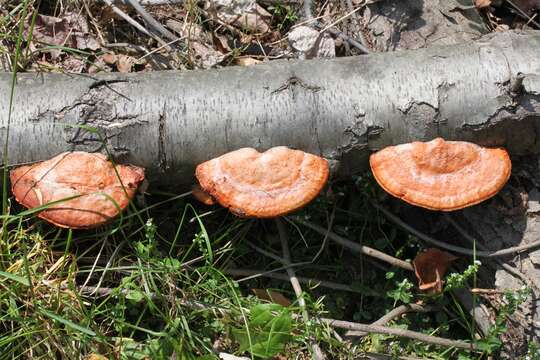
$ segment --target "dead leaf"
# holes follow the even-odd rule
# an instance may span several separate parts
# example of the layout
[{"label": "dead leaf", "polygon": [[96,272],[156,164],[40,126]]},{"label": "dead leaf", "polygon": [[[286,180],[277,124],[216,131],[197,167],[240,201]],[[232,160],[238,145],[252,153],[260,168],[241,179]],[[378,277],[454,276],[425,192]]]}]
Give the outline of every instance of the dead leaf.
[{"label": "dead leaf", "polygon": [[[94,35],[89,32],[89,27],[85,17],[80,14],[71,12],[73,13],[68,13],[61,17],[57,17],[42,15],[37,15],[34,27],[32,33],[32,48],[36,49],[44,45],[52,45],[83,50],[98,50],[100,46]],[[31,17],[29,17],[25,24],[24,36],[27,41],[30,36]],[[49,49],[53,59],[58,57],[61,51],[60,49]]]},{"label": "dead leaf", "polygon": [[231,47],[229,45],[229,41],[227,37],[223,35],[215,33],[213,33],[213,43],[215,46],[220,52],[225,54],[230,52],[231,51]]},{"label": "dead leaf", "polygon": [[333,58],[336,56],[335,49],[336,48],[335,41],[329,34],[325,32],[322,35],[316,45],[316,49],[315,58]]},{"label": "dead leaf", "polygon": [[194,64],[201,68],[206,69],[216,66],[224,60],[225,56],[219,52],[210,47],[198,42],[193,41],[189,44],[192,52]]},{"label": "dead leaf", "polygon": [[242,66],[250,66],[258,64],[262,62],[261,60],[256,59],[249,57],[241,57],[235,59],[236,64]]},{"label": "dead leaf", "polygon": [[237,28],[251,32],[262,33],[266,33],[270,31],[269,23],[272,17],[272,15],[253,0],[208,0],[206,4],[206,8],[216,15],[222,21]]},{"label": "dead leaf", "polygon": [[416,276],[419,282],[419,288],[424,292],[430,294],[436,294],[442,292],[443,280],[442,280],[451,262],[458,258],[453,255],[435,248],[431,248],[418,254],[412,262]]},{"label": "dead leaf", "polygon": [[491,0],[475,0],[475,6],[479,9],[489,7],[491,4]]},{"label": "dead leaf", "polygon": [[308,26],[298,26],[289,32],[288,36],[288,40],[292,48],[296,51],[306,53],[311,51],[315,46],[320,34],[320,32]]},{"label": "dead leaf", "polygon": [[116,65],[119,72],[123,73],[127,73],[131,72],[133,64],[135,63],[135,59],[133,57],[125,55],[118,55],[117,58]]},{"label": "dead leaf", "polygon": [[309,58],[331,58],[335,57],[335,48],[336,46],[335,41],[329,34],[320,32],[308,26],[298,26],[289,32],[288,39],[290,46],[296,51],[300,53],[302,57]]},{"label": "dead leaf", "polygon": [[101,58],[105,64],[112,65],[114,65],[117,61],[117,55],[109,53],[108,53],[101,55]]},{"label": "dead leaf", "polygon": [[72,73],[82,73],[86,66],[86,61],[78,57],[72,56],[65,56],[61,62],[61,66],[63,70]]},{"label": "dead leaf", "polygon": [[291,306],[292,302],[282,294],[278,292],[272,290],[264,289],[260,289],[254,288],[250,290],[259,298],[259,299],[264,300],[278,304],[283,306],[286,307]]}]

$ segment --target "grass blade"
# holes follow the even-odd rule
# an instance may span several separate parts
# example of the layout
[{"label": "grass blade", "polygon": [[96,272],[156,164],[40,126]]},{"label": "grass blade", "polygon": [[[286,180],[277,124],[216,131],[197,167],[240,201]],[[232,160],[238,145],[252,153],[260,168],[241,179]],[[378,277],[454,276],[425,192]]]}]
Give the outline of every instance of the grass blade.
[{"label": "grass blade", "polygon": [[44,309],[40,309],[41,313],[56,321],[57,321],[73,329],[81,332],[92,337],[97,335],[95,332],[90,329],[87,328],[77,324],[69,320],[65,319],[57,314]]},{"label": "grass blade", "polygon": [[30,286],[29,280],[28,279],[18,275],[13,274],[8,272],[0,271],[0,277],[3,277],[17,282],[25,286]]}]

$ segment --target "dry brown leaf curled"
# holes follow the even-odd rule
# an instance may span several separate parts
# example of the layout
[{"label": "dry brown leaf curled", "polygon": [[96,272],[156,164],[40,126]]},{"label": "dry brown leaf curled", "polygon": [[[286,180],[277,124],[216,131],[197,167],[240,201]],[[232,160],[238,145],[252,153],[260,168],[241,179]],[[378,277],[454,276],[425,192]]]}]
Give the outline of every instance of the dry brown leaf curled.
[{"label": "dry brown leaf curled", "polygon": [[453,255],[435,248],[431,248],[418,254],[412,262],[416,276],[418,280],[420,290],[429,294],[436,294],[442,292],[443,284],[443,278],[451,263],[458,258]]}]

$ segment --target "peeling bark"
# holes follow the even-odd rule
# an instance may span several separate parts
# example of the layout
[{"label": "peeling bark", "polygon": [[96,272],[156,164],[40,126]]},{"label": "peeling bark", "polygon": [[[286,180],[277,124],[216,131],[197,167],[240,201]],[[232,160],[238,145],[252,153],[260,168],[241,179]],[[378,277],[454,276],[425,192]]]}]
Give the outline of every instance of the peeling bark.
[{"label": "peeling bark", "polygon": [[[252,67],[235,67],[216,70],[127,74],[76,75],[27,73],[18,75],[9,139],[9,162],[14,164],[41,160],[67,150],[105,151],[105,147],[119,161],[125,161],[146,167],[153,182],[191,183],[195,164],[235,149],[248,146],[263,150],[276,145],[286,145],[324,156],[340,164],[340,173],[348,174],[365,169],[369,152],[393,144],[441,137],[469,140],[485,145],[504,145],[514,154],[539,153],[537,135],[540,124],[540,61],[538,54],[540,35],[535,32],[525,33],[509,32],[489,35],[477,41],[458,45],[329,60],[277,61]],[[0,74],[0,115],[3,136],[5,136],[11,74]],[[99,134],[90,131],[81,125],[96,128]]]}]

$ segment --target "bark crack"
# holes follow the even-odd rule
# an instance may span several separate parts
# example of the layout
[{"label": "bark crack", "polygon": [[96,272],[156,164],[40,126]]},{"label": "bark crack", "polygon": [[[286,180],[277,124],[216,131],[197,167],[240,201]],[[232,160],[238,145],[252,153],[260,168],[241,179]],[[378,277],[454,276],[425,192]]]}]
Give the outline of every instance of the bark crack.
[{"label": "bark crack", "polygon": [[290,90],[292,94],[292,98],[295,99],[296,97],[297,88],[301,88],[309,92],[314,93],[318,92],[324,88],[314,85],[310,85],[305,82],[300,78],[294,75],[288,78],[285,83],[276,89],[271,92],[272,95],[282,92],[286,90]]},{"label": "bark crack", "polygon": [[165,119],[167,112],[167,105],[168,104],[164,103],[162,112],[159,114],[158,123],[158,168],[160,172],[165,173],[168,167],[167,160],[167,156],[165,146]]},{"label": "bark crack", "polygon": [[[140,118],[140,114],[130,114],[118,110],[118,103],[132,100],[113,87],[112,84],[130,83],[130,80],[119,79],[117,80],[97,80],[88,86],[88,90],[76,99],[73,104],[64,107],[58,111],[47,110],[54,119],[67,118],[68,122],[73,122],[73,126],[65,128],[66,140],[72,151],[80,147],[85,151],[96,152],[101,151],[108,145],[115,156],[129,154],[129,144],[121,144],[119,138],[125,129],[136,126],[146,125],[148,121]],[[111,140],[116,140],[115,145],[110,145]],[[43,114],[38,114],[38,118]]]}]

